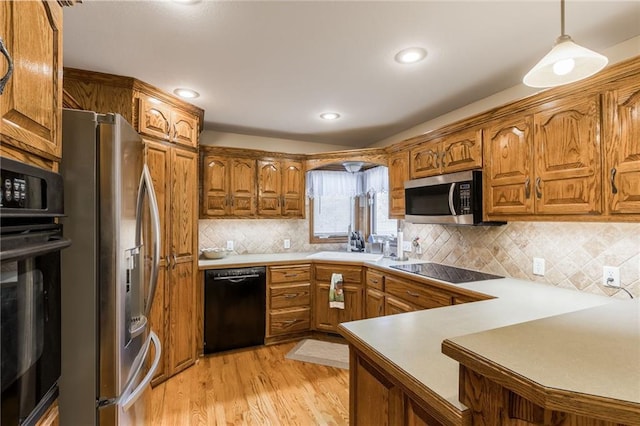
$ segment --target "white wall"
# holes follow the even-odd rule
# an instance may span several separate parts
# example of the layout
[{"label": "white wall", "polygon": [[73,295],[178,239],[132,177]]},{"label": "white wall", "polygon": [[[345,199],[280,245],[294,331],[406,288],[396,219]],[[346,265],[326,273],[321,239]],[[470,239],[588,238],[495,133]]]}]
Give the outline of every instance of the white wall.
[{"label": "white wall", "polygon": [[325,144],[296,140],[284,139],[222,132],[206,130],[200,134],[200,145],[205,146],[213,146],[261,150],[275,152],[280,152],[294,154],[308,154],[333,151],[339,151],[349,149],[342,145]]}]

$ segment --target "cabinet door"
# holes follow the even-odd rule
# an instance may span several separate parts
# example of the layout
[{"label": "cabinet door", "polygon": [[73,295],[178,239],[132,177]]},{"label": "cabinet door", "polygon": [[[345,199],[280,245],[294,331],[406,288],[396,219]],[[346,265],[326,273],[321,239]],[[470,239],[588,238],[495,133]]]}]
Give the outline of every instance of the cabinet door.
[{"label": "cabinet door", "polygon": [[[11,76],[0,99],[0,138],[2,142],[39,155],[46,158],[55,160],[61,158],[62,58],[62,9],[55,1],[0,1],[0,34],[4,39],[7,49],[13,60],[14,68]],[[0,76],[5,76],[9,65],[4,57],[0,55]]]},{"label": "cabinet door", "polygon": [[258,160],[258,214],[262,216],[273,216],[277,217],[281,216],[282,207],[281,206],[281,196],[282,178],[280,162],[274,161]]},{"label": "cabinet door", "polygon": [[204,156],[203,161],[203,193],[202,214],[209,217],[226,216],[229,211],[229,201],[230,197],[227,192],[230,186],[230,173],[228,160],[226,157],[214,156]]},{"label": "cabinet door", "polygon": [[143,134],[165,140],[169,140],[171,127],[171,115],[172,111],[171,107],[151,97],[144,96],[139,99],[139,106],[138,131]]},{"label": "cabinet door", "polygon": [[361,319],[363,318],[362,313],[363,294],[362,286],[347,285],[343,285],[345,304],[344,309],[332,308],[329,307],[329,295],[330,283],[316,283],[315,300],[315,328],[318,330],[336,332],[338,323]]},{"label": "cabinet door", "polygon": [[168,273],[169,277],[168,285],[169,289],[168,295],[169,315],[168,345],[164,349],[168,352],[169,374],[173,375],[193,364],[196,358],[195,333],[194,273],[192,261],[180,261],[171,267]]},{"label": "cabinet door", "polygon": [[543,105],[540,112],[534,115],[535,165],[535,176],[534,189],[536,214],[598,214],[602,212],[601,189],[601,180],[600,113],[600,103],[597,94],[587,98],[573,99],[553,103],[554,107]]},{"label": "cabinet door", "polygon": [[190,114],[181,111],[173,110],[171,113],[171,141],[188,147],[198,147],[198,142],[199,129],[198,126],[198,118]]},{"label": "cabinet door", "polygon": [[390,296],[385,296],[385,315],[392,315],[402,313],[411,312],[420,309],[412,305],[394,297]]},{"label": "cabinet door", "polygon": [[474,130],[458,132],[445,138],[442,143],[441,151],[441,164],[443,173],[448,173],[482,168],[482,131],[478,129]]},{"label": "cabinet door", "polygon": [[385,314],[384,308],[385,306],[385,297],[384,293],[378,290],[370,288],[367,288],[366,293],[366,299],[365,303],[366,309],[366,318],[372,318],[386,315]]},{"label": "cabinet door", "polygon": [[420,146],[411,150],[410,163],[410,172],[411,178],[417,178],[437,175],[441,173],[441,167],[440,158],[441,146],[440,142],[426,142]]},{"label": "cabinet door", "polygon": [[640,213],[640,85],[634,76],[635,85],[626,79],[621,85],[624,89],[614,90],[606,93],[604,99],[604,109],[605,113],[604,122],[605,170],[606,183],[603,185],[607,209],[612,214]]},{"label": "cabinet door", "polygon": [[361,357],[357,355],[351,356],[350,369],[350,392],[354,393],[351,398],[350,424],[360,426],[377,425],[381,426],[388,425],[397,425],[408,424],[403,422],[403,401],[402,390],[397,386],[377,368],[374,367]]},{"label": "cabinet door", "polygon": [[255,160],[249,159],[230,159],[231,171],[230,179],[231,183],[230,190],[231,195],[230,206],[230,214],[236,216],[253,216],[256,212],[255,199],[256,191],[255,187],[256,165]]},{"label": "cabinet door", "polygon": [[409,179],[409,152],[407,151],[395,153],[389,157],[388,165],[389,181],[389,214],[391,218],[403,218],[405,213],[405,205],[404,182]]},{"label": "cabinet door", "polygon": [[485,152],[484,181],[485,210],[488,215],[534,214],[533,189],[533,161],[532,157],[533,149],[533,119],[531,115],[510,117],[495,123],[486,129],[484,133],[484,148]]},{"label": "cabinet door", "polygon": [[172,148],[171,181],[171,190],[169,202],[171,207],[170,228],[170,255],[175,258],[187,258],[184,260],[193,261],[194,255],[196,219],[193,213],[197,211],[197,154],[179,149]]},{"label": "cabinet door", "polygon": [[305,186],[304,164],[300,161],[285,160],[281,162],[282,166],[282,197],[283,201],[282,210],[282,215],[286,217],[291,217],[304,218],[305,210],[305,202],[304,198]]},{"label": "cabinet door", "polygon": [[[152,380],[153,386],[168,378],[167,367],[167,358],[168,348],[167,331],[168,307],[166,293],[166,284],[167,276],[166,272],[168,257],[168,226],[166,220],[169,216],[168,212],[170,165],[171,155],[168,147],[152,142],[145,142],[145,161],[149,168],[155,192],[159,210],[161,235],[160,266],[154,299],[149,318],[152,330],[158,335],[164,353],[160,361],[157,371]],[[148,276],[150,270],[151,250],[150,245],[145,244],[145,265]],[[145,241],[149,241],[151,230],[147,228],[145,232]],[[149,220],[145,218],[145,223],[150,224]]]}]

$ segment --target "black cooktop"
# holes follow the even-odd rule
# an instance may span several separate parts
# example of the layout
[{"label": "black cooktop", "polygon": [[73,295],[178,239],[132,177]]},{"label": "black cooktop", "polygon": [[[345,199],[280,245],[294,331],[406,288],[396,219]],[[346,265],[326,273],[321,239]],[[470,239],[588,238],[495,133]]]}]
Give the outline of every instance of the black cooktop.
[{"label": "black cooktop", "polygon": [[491,279],[504,278],[504,277],[476,271],[470,270],[434,263],[419,263],[415,264],[408,264],[392,265],[389,267],[396,269],[447,282],[454,284],[459,284],[469,282],[487,280]]}]

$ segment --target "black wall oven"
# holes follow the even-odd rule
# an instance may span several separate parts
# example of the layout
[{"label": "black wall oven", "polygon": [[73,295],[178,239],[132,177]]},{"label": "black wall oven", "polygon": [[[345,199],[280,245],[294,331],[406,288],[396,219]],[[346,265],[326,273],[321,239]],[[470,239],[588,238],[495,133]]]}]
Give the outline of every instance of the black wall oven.
[{"label": "black wall oven", "polygon": [[30,425],[35,423],[58,395],[57,383],[60,376],[60,251],[70,245],[70,241],[63,238],[61,225],[57,224],[55,218],[63,214],[62,178],[59,174],[0,157],[1,190],[0,203],[0,348],[1,392],[0,425]]}]

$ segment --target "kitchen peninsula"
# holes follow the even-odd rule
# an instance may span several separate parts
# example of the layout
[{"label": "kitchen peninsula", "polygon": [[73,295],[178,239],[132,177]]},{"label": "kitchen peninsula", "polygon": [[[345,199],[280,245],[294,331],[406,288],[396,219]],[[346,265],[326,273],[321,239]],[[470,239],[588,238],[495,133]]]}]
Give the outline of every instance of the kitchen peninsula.
[{"label": "kitchen peninsula", "polygon": [[[618,380],[609,381],[609,390],[627,383],[625,398],[616,414],[626,411],[630,417],[620,417],[622,423],[633,424],[633,415],[640,413],[640,395],[634,396],[631,384],[640,382],[638,346],[640,335],[638,324],[628,321],[599,321],[603,314],[598,309],[608,308],[613,312],[635,310],[637,319],[639,304],[633,301],[623,301],[534,283],[521,279],[503,278],[455,285],[435,280],[424,280],[425,285],[438,285],[455,293],[485,296],[484,300],[410,312],[400,315],[390,315],[342,323],[336,329],[350,343],[350,421],[352,425],[389,424],[471,425],[472,411],[459,399],[468,394],[461,390],[458,362],[463,362],[458,354],[469,344],[468,351],[477,351],[479,357],[513,353],[530,354],[529,361],[545,371],[547,362],[557,362],[554,358],[526,350],[524,344],[536,344],[550,352],[549,346],[563,352],[565,345],[556,343],[577,335],[563,318],[578,314],[582,340],[574,341],[576,354],[567,354],[567,362],[582,366],[585,382],[589,382],[592,374],[609,374],[613,379],[621,376],[621,366],[627,366],[626,374]],[[408,272],[397,271],[390,266],[415,262],[397,262],[386,259],[375,261],[345,259],[346,253],[336,253],[336,258],[319,260],[310,258],[308,253],[238,255],[215,261],[199,261],[199,270],[256,265],[278,266],[307,264],[359,265],[363,267],[363,275],[374,273],[388,282],[404,278],[420,284],[421,278]],[[598,351],[599,336],[589,340],[589,327],[598,327],[623,333],[624,338],[618,339],[615,353],[622,357],[619,364],[598,361],[597,357],[579,357],[581,351]],[[529,339],[530,329],[540,323],[538,340]],[[542,409],[535,408],[535,414],[526,424],[535,424]],[[527,398],[542,407],[540,398],[525,392]],[[599,404],[588,404],[582,408],[584,414],[593,408],[598,411]],[[490,339],[502,330],[513,330],[502,338]],[[594,399],[602,400],[618,395],[605,393]],[[584,416],[603,420],[597,412]],[[541,389],[532,383],[528,388],[532,392]],[[528,407],[524,401],[517,407]],[[447,349],[443,355],[443,340]]]}]

